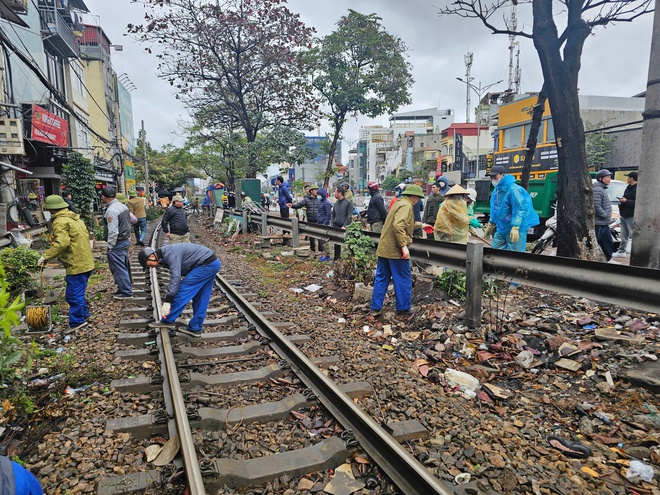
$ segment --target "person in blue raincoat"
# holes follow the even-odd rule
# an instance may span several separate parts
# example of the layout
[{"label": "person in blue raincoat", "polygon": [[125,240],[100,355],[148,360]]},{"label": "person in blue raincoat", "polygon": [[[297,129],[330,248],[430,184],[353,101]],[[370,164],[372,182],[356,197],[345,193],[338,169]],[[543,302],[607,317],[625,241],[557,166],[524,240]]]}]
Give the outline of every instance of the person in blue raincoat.
[{"label": "person in blue raincoat", "polygon": [[526,250],[527,230],[539,224],[539,218],[533,207],[532,200],[528,192],[523,188],[515,183],[515,177],[506,173],[504,167],[497,165],[492,167],[489,174],[494,188],[490,201],[490,219],[483,233],[486,239],[493,237],[491,247],[498,249],[524,252]]}]

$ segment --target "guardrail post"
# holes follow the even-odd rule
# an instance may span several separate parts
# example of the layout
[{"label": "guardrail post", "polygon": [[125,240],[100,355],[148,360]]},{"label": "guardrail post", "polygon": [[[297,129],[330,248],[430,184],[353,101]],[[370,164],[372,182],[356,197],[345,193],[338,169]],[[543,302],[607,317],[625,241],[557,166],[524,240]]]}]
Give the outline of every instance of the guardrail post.
[{"label": "guardrail post", "polygon": [[468,242],[467,247],[466,274],[466,318],[469,327],[474,328],[478,326],[481,322],[483,279],[483,243],[473,240]]},{"label": "guardrail post", "polygon": [[268,234],[268,215],[266,212],[262,212],[261,217],[261,235],[263,236],[267,236]]},{"label": "guardrail post", "polygon": [[242,213],[242,220],[243,234],[247,234],[248,232],[248,212],[247,210],[243,210]]},{"label": "guardrail post", "polygon": [[293,217],[291,218],[290,218],[292,226],[292,242],[293,248],[297,248],[300,246],[299,231],[299,222],[298,218],[294,217]]}]

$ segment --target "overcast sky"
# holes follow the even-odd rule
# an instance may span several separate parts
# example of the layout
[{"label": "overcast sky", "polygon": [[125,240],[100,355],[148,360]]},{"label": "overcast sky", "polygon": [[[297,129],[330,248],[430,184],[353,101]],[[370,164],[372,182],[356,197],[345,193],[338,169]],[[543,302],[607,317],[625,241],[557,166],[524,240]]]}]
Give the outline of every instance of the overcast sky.
[{"label": "overcast sky", "polygon": [[[337,20],[351,8],[365,14],[377,13],[388,31],[405,41],[415,83],[411,90],[413,104],[398,110],[405,111],[434,107],[454,110],[456,122],[465,121],[466,86],[455,78],[465,78],[464,55],[473,52],[472,84],[485,86],[503,79],[491,90],[504,90],[508,87],[509,40],[506,35],[491,35],[479,21],[455,17],[438,17],[438,7],[449,4],[452,0],[289,0],[288,9],[300,14],[304,23],[315,28],[320,37],[335,29]],[[123,46],[123,51],[112,51],[112,62],[117,74],[126,73],[137,89],[132,91],[133,115],[136,131],[144,119],[148,140],[156,149],[168,143],[181,144],[184,138],[178,124],[187,119],[187,113],[173,94],[170,85],[156,76],[156,56],[144,53],[144,48],[125,35],[127,23],[143,22],[144,7],[129,0],[84,0],[94,17],[86,16],[87,22],[101,25],[113,44]],[[653,18],[651,13],[631,23],[624,23],[598,28],[586,42],[583,54],[579,86],[582,95],[630,96],[646,90]],[[521,91],[538,91],[543,84],[537,55],[530,39],[518,38],[520,45]],[[389,115],[374,119],[361,118],[347,122],[344,132],[344,160],[347,154],[348,142],[356,143],[360,126],[379,124],[387,127]],[[529,32],[531,27],[528,5],[518,5],[518,28]],[[329,126],[325,125],[319,130],[323,134],[330,131]],[[471,105],[475,107],[477,98],[473,92]]]}]

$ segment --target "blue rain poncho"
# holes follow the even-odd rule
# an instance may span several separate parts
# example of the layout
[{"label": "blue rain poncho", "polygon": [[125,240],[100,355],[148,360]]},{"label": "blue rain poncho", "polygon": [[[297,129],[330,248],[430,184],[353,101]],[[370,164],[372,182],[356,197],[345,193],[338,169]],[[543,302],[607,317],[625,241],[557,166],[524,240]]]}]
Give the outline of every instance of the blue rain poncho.
[{"label": "blue rain poncho", "polygon": [[532,200],[528,192],[523,188],[515,183],[515,177],[509,174],[505,174],[493,191],[490,201],[490,222],[495,224],[499,233],[505,236],[509,234],[513,226],[517,226],[521,232],[539,224],[539,218],[533,207]]}]

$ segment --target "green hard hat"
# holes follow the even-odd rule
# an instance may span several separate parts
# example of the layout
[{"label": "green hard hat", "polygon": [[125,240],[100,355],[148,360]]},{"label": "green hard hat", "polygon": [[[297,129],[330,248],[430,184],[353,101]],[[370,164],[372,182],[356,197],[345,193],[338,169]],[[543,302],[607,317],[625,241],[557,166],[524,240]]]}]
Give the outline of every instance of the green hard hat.
[{"label": "green hard hat", "polygon": [[124,204],[128,201],[127,200],[126,196],[122,193],[117,193],[116,195],[116,199],[121,203]]},{"label": "green hard hat", "polygon": [[60,195],[50,195],[45,198],[44,209],[51,210],[58,210],[68,208],[69,206]]},{"label": "green hard hat", "polygon": [[406,187],[402,193],[402,195],[409,195],[413,196],[424,197],[424,194],[422,189],[419,185],[413,184],[411,184],[406,186]]},{"label": "green hard hat", "polygon": [[128,196],[132,198],[132,197],[136,197],[137,195],[138,194],[134,191],[132,190],[128,192]]}]

